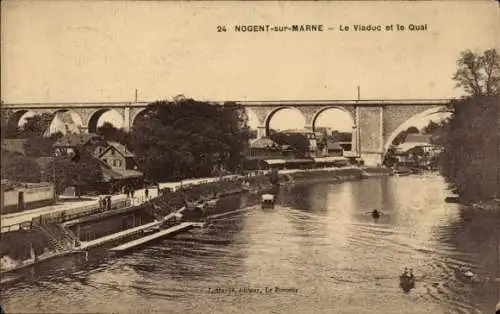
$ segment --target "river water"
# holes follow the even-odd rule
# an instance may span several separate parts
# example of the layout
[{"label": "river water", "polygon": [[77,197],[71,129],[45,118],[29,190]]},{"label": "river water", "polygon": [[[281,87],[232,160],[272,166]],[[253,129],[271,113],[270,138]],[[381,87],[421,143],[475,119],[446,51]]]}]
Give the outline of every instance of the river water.
[{"label": "river water", "polygon": [[[499,277],[498,250],[500,223],[499,214],[473,211],[456,204],[447,204],[443,200],[448,195],[442,177],[432,174],[418,176],[375,178],[358,181],[329,184],[298,185],[280,193],[278,206],[271,210],[263,210],[249,200],[243,199],[246,210],[215,220],[205,232],[165,240],[120,258],[108,258],[105,254],[93,253],[88,264],[68,258],[31,271],[32,276],[2,291],[2,306],[7,313],[21,312],[104,313],[363,313],[493,313],[495,305],[500,299],[499,286],[493,278]],[[399,289],[398,277],[405,266],[413,268],[417,279],[416,287],[407,294]],[[454,270],[461,264],[469,265],[479,278],[476,282],[465,282],[457,277]],[[374,207],[384,212],[379,220],[374,222],[369,213]]]}]

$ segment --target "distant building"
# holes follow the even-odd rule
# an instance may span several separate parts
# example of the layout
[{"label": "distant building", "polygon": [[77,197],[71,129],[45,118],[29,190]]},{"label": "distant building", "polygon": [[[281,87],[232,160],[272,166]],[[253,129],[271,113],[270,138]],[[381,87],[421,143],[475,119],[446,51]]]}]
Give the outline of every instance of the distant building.
[{"label": "distant building", "polygon": [[429,168],[433,168],[436,166],[438,157],[442,151],[442,147],[431,143],[431,135],[425,134],[408,134],[404,142],[398,145],[391,147],[388,154],[388,163],[391,164],[408,165]]},{"label": "distant building", "polygon": [[343,154],[343,149],[340,144],[331,140],[327,140],[327,144],[324,149],[324,154],[323,156],[335,157],[342,156]]},{"label": "distant building", "polygon": [[331,134],[333,140],[339,144],[345,152],[346,151],[351,151],[352,149],[352,133],[350,132],[343,132],[333,131]]},{"label": "distant building", "polygon": [[6,180],[1,180],[0,210],[1,214],[11,213],[21,211],[23,210],[36,208],[53,204],[54,200],[54,185],[50,183],[19,183]]},{"label": "distant building", "polygon": [[281,150],[279,145],[275,142],[270,139],[266,138],[262,138],[256,139],[250,141],[248,149],[247,154],[246,154],[248,158],[265,158],[281,156]]},{"label": "distant building", "polygon": [[394,151],[395,155],[414,155],[430,157],[434,157],[438,155],[442,150],[442,148],[438,146],[431,143],[431,135],[425,134],[408,134],[404,142],[394,147]]},{"label": "distant building", "polygon": [[260,169],[264,167],[264,160],[270,158],[278,158],[282,156],[282,153],[280,145],[270,139],[267,138],[251,139],[245,154],[246,159],[242,167],[246,170],[255,170]]}]

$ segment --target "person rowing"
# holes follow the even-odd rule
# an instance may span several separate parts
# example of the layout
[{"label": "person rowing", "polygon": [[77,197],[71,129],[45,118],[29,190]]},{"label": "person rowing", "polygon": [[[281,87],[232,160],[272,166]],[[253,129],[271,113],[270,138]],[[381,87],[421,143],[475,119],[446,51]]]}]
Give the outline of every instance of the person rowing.
[{"label": "person rowing", "polygon": [[461,265],[458,270],[461,275],[467,279],[474,279],[475,275],[474,274],[469,267],[464,266],[466,265]]},{"label": "person rowing", "polygon": [[372,217],[372,218],[377,219],[381,218],[380,217],[380,213],[377,209],[373,209],[371,213]]},{"label": "person rowing", "polygon": [[415,277],[411,268],[409,270],[406,266],[403,273],[400,277],[400,287],[404,290],[402,291],[408,292],[415,287]]}]

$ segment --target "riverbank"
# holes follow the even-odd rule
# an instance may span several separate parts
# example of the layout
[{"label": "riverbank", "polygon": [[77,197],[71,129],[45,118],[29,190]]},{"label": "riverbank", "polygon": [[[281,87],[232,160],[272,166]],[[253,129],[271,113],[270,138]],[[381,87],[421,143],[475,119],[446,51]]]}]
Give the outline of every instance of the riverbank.
[{"label": "riverbank", "polygon": [[[229,209],[223,202],[226,197],[233,195],[240,195],[248,192],[258,194],[272,189],[269,172],[264,172],[256,175],[238,176],[233,176],[216,180],[202,180],[173,189],[162,189],[157,197],[151,199],[131,209],[135,212],[142,211],[153,217],[158,226],[164,225],[173,226],[184,221],[196,221],[208,216],[219,214]],[[2,237],[2,247],[6,247],[11,250],[2,252],[2,258],[7,261],[2,262],[1,273],[10,272],[27,266],[32,258],[31,247],[39,258],[37,262],[42,262],[46,256],[51,258],[70,253],[75,250],[84,250],[87,246],[63,249],[45,232],[35,229],[27,231],[8,232],[8,239],[6,244],[6,237]],[[338,182],[361,179],[366,171],[386,175],[390,174],[390,169],[377,169],[350,167],[332,168],[293,170],[281,170],[278,174],[280,185],[285,186],[306,183],[331,182]],[[6,267],[6,264],[15,264],[15,267]],[[65,228],[62,224],[60,227]],[[106,219],[103,215],[102,219]]]}]

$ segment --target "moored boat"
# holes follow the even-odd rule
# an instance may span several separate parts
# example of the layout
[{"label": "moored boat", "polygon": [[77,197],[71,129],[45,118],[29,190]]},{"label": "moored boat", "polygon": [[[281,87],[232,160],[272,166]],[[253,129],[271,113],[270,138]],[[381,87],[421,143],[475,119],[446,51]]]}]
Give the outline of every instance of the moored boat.
[{"label": "moored boat", "polygon": [[272,194],[263,194],[262,197],[262,202],[261,204],[262,208],[274,208],[275,198],[276,197]]}]

